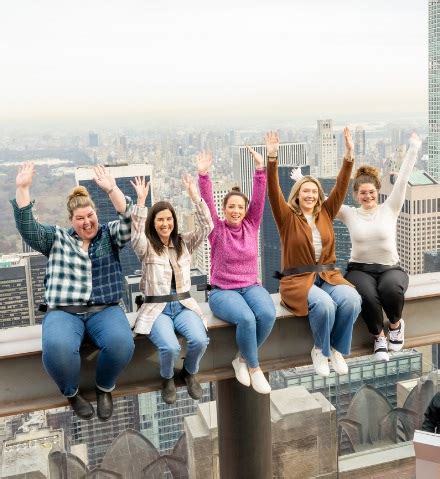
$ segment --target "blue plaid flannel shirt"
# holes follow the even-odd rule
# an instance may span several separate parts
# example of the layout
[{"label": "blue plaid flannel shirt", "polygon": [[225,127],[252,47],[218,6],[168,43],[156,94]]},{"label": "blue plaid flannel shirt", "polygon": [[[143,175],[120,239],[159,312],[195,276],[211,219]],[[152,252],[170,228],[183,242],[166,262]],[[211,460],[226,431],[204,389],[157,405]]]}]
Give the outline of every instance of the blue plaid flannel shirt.
[{"label": "blue plaid flannel shirt", "polygon": [[33,202],[23,208],[19,208],[15,199],[11,200],[17,229],[27,244],[49,258],[45,278],[45,299],[49,307],[75,305],[118,303],[122,297],[123,289],[123,278],[119,255],[119,251],[131,238],[131,220],[132,202],[130,198],[126,196],[127,206],[125,212],[119,215],[119,220],[99,225],[97,234],[90,244],[87,252],[81,248],[82,242],[72,228],[67,229],[58,226],[40,224],[34,217],[32,212]]}]

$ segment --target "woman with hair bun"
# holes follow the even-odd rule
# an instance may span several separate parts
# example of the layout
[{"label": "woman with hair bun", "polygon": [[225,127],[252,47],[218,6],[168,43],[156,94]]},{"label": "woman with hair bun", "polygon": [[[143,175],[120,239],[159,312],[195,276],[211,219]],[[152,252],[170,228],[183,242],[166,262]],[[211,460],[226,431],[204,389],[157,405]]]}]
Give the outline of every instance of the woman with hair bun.
[{"label": "woman with hair bun", "polygon": [[18,231],[28,245],[48,257],[45,281],[45,299],[48,309],[42,323],[42,358],[45,369],[55,382],[77,415],[83,419],[92,419],[95,408],[79,393],[80,360],[79,348],[86,334],[99,349],[96,370],[97,415],[100,420],[105,421],[111,417],[113,409],[111,392],[115,387],[116,379],[132,357],[134,345],[129,323],[119,304],[123,291],[123,278],[118,251],[130,240],[131,220],[131,200],[123,195],[110,172],[100,165],[94,168],[94,179],[98,186],[106,192],[119,216],[119,220],[103,224],[99,223],[94,203],[85,187],[79,186],[74,188],[66,200],[71,228],[40,224],[32,214],[33,203],[30,199],[30,188],[35,171],[33,162],[25,164],[20,168],[16,178],[16,198],[11,201]]},{"label": "woman with hair bun", "polygon": [[[377,201],[381,185],[378,169],[370,166],[362,166],[356,171],[353,183],[353,194],[360,207],[342,206],[336,217],[347,225],[350,234],[352,248],[347,270],[346,279],[355,285],[362,298],[362,316],[371,334],[375,336],[373,351],[375,359],[381,361],[389,361],[388,351],[399,351],[403,348],[405,323],[401,316],[404,305],[404,294],[408,286],[408,276],[400,267],[396,244],[396,231],[397,219],[404,201],[407,183],[417,158],[417,153],[421,143],[415,132],[410,139],[410,145],[390,196],[381,204]],[[384,329],[383,309],[390,322],[387,339]]]},{"label": "woman with hair bun", "polygon": [[211,248],[211,261],[209,305],[214,315],[225,321],[236,325],[236,336],[239,352],[232,362],[237,380],[245,386],[252,386],[255,391],[262,394],[267,394],[272,390],[259,365],[258,350],[269,336],[276,318],[275,308],[270,295],[259,283],[257,259],[258,255],[258,232],[264,209],[266,181],[266,172],[263,157],[252,148],[247,147],[253,157],[256,168],[253,180],[253,190],[251,202],[238,188],[233,188],[223,199],[223,208],[224,220],[220,219],[217,213],[214,201],[211,181],[208,173],[213,159],[209,153],[203,152],[197,156],[200,192],[209,207],[214,224],[214,228],[209,237]]}]

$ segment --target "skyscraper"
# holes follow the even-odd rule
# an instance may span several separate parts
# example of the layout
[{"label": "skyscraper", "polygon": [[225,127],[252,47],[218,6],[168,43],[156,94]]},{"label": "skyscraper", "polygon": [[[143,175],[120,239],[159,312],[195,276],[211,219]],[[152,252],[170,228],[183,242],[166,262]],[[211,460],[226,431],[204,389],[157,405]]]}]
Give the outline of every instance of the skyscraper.
[{"label": "skyscraper", "polygon": [[428,148],[428,172],[435,180],[440,180],[440,2],[437,0],[429,0],[429,51],[428,58],[429,62],[428,73],[429,77],[428,79],[429,85],[428,96],[429,110],[428,115],[429,125]]},{"label": "skyscraper", "polygon": [[89,146],[92,147],[98,147],[99,142],[98,141],[98,137],[97,133],[90,131],[89,134]]},{"label": "skyscraper", "polygon": [[320,178],[327,177],[336,177],[338,169],[337,154],[337,143],[335,134],[333,132],[333,120],[329,119],[317,121],[317,134],[316,138],[317,142],[317,156],[319,176]]},{"label": "skyscraper", "polygon": [[[410,275],[424,273],[424,255],[426,251],[440,250],[440,185],[424,171],[414,171],[411,175],[406,188],[405,201],[398,218],[396,235],[398,252],[402,268]],[[379,201],[383,202],[391,192],[394,182],[394,174],[389,174],[382,179],[382,187]]]},{"label": "skyscraper", "polygon": [[365,129],[361,126],[356,126],[354,137],[354,156],[358,164],[364,163],[366,158],[366,136]]},{"label": "skyscraper", "polygon": [[[104,223],[118,219],[118,216],[107,194],[99,188],[93,179],[94,174],[92,167],[78,167],[75,173],[75,177],[78,184],[86,187],[90,193],[97,208],[98,218],[100,223]],[[135,203],[136,201],[136,193],[130,182],[136,176],[144,176],[150,183],[150,189],[149,194],[146,200],[146,206],[150,207],[152,204],[152,166],[144,164],[132,164],[128,165],[121,165],[108,167],[116,181],[117,185],[126,196],[130,196]],[[120,255],[122,270],[124,276],[135,274],[135,271],[140,269],[140,264],[132,248],[128,245],[121,250]]]}]

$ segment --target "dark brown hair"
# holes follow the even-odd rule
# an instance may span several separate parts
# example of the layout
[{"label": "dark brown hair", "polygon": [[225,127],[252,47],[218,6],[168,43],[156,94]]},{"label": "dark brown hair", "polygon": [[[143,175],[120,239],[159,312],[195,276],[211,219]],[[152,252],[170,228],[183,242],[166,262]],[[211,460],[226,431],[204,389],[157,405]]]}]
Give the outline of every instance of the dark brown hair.
[{"label": "dark brown hair", "polygon": [[75,210],[79,208],[84,208],[90,206],[96,211],[95,205],[89,194],[88,190],[83,186],[77,186],[72,189],[67,199],[67,207],[69,215],[69,219],[71,220],[73,216]]},{"label": "dark brown hair", "polygon": [[160,201],[156,203],[149,209],[145,226],[145,233],[152,245],[156,253],[159,255],[163,252],[165,247],[159,237],[154,225],[154,221],[157,214],[166,209],[170,210],[173,217],[174,225],[173,231],[171,233],[170,238],[176,250],[177,258],[181,257],[183,246],[183,242],[181,237],[178,232],[178,224],[175,211],[172,205],[166,201]]},{"label": "dark brown hair", "polygon": [[223,208],[226,208],[226,206],[230,197],[234,196],[238,196],[244,199],[245,203],[245,209],[247,209],[249,202],[249,200],[245,194],[241,192],[240,187],[236,186],[234,186],[225,196],[223,199]]},{"label": "dark brown hair", "polygon": [[379,170],[373,166],[367,165],[361,165],[354,174],[353,189],[354,192],[358,192],[360,185],[369,183],[374,185],[377,190],[380,190],[381,186],[381,183],[379,175]]}]

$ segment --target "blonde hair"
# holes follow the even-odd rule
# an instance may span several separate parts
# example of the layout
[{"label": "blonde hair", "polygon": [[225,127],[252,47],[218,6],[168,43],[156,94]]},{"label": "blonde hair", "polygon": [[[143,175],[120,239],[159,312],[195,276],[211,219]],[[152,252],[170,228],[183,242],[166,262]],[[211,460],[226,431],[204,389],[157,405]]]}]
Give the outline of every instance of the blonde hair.
[{"label": "blonde hair", "polygon": [[311,176],[305,176],[300,179],[296,181],[291,190],[287,202],[290,208],[297,214],[302,214],[298,198],[300,190],[304,183],[308,182],[312,182],[317,186],[318,190],[318,199],[313,211],[313,216],[316,216],[321,210],[322,205],[325,200],[325,195],[322,187],[319,181],[315,178]]},{"label": "blonde hair", "polygon": [[379,170],[373,166],[367,165],[361,165],[356,171],[354,176],[353,187],[353,191],[356,192],[359,190],[360,185],[370,183],[374,185],[377,190],[380,190],[381,186],[381,183],[379,175]]},{"label": "blonde hair", "polygon": [[67,208],[69,215],[69,219],[71,220],[76,209],[90,206],[96,211],[95,205],[89,194],[88,190],[83,186],[74,187],[67,198]]}]

